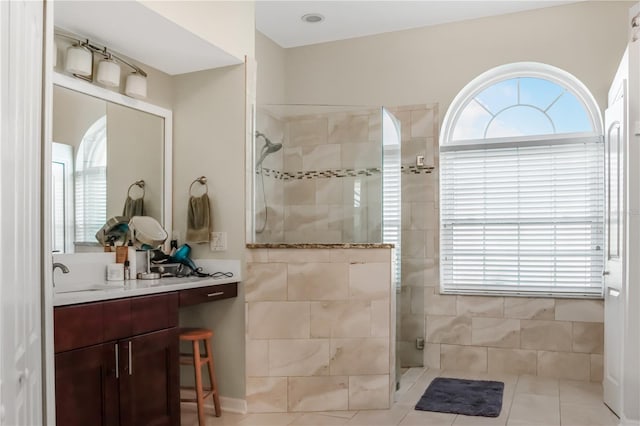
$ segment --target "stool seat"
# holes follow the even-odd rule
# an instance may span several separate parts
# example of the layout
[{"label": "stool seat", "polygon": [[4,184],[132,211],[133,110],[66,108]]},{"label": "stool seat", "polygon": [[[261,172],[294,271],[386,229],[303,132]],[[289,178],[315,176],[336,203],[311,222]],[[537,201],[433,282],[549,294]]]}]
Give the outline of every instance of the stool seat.
[{"label": "stool seat", "polygon": [[[191,342],[193,352],[188,354],[180,353],[180,364],[194,365],[195,375],[195,383],[196,399],[181,399],[182,402],[197,402],[199,426],[204,426],[206,422],[204,416],[204,406],[205,398],[212,394],[215,411],[215,416],[219,417],[221,413],[218,390],[215,374],[213,358],[213,353],[211,347],[211,339],[213,336],[213,331],[205,328],[181,328],[179,332],[179,337],[180,341]],[[205,391],[203,387],[201,369],[203,365],[207,365],[211,387]],[[202,341],[205,351],[202,355],[200,345]]]},{"label": "stool seat", "polygon": [[179,339],[182,341],[187,341],[202,340],[209,339],[213,337],[213,331],[208,329],[202,328],[180,328],[179,333]]}]

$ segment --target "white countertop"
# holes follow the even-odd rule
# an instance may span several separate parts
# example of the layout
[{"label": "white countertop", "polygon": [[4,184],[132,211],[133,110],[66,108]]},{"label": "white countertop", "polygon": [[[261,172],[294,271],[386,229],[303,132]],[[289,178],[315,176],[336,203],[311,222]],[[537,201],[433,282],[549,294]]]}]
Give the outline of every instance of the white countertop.
[{"label": "white countertop", "polygon": [[235,276],[230,278],[225,277],[221,278],[201,277],[175,278],[163,278],[156,280],[132,280],[121,282],[108,282],[110,283],[86,287],[79,287],[75,289],[69,287],[60,289],[60,293],[56,293],[54,288],[54,306],[60,306],[106,300],[137,296],[181,290],[237,282],[241,281],[239,276]]},{"label": "white countertop", "polygon": [[53,306],[59,306],[160,293],[237,282],[241,282],[241,265],[239,260],[198,259],[194,262],[207,273],[232,273],[231,277],[214,278],[210,277],[196,277],[178,278],[172,277],[150,280],[105,281],[105,265],[114,261],[113,253],[99,253],[97,254],[65,254],[54,256],[54,261],[64,263],[69,269],[69,274],[62,274],[58,268],[54,279],[56,284],[53,288]]}]

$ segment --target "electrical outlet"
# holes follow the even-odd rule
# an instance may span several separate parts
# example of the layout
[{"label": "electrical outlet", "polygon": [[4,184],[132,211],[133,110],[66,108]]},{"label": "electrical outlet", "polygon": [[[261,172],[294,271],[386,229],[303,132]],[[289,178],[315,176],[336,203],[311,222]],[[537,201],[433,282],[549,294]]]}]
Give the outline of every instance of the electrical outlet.
[{"label": "electrical outlet", "polygon": [[211,232],[210,245],[210,251],[227,251],[227,232]]}]

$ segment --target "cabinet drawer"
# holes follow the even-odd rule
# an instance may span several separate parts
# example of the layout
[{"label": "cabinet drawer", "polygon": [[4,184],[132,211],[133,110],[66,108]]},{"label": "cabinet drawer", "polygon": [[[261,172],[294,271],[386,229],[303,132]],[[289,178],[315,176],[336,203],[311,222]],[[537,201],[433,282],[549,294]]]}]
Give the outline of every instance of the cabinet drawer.
[{"label": "cabinet drawer", "polygon": [[178,326],[178,294],[175,292],[161,294],[131,298],[131,322],[132,332],[134,335]]},{"label": "cabinet drawer", "polygon": [[73,306],[54,308],[54,348],[56,353],[78,348],[97,344],[103,342],[103,305],[100,303],[88,303],[90,304],[75,305]]},{"label": "cabinet drawer", "polygon": [[180,306],[186,306],[209,302],[221,299],[237,297],[237,283],[229,283],[185,290],[181,290],[179,293],[179,302]]},{"label": "cabinet drawer", "polygon": [[54,343],[55,353],[67,351],[135,335],[178,326],[178,292],[160,294],[127,298],[60,307],[54,308]]}]

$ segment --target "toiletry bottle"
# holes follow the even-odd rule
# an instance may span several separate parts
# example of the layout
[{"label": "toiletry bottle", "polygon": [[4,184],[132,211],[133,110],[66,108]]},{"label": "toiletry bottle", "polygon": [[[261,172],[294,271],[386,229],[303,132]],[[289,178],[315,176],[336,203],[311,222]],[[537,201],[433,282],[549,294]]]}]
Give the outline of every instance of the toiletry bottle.
[{"label": "toiletry bottle", "polygon": [[127,259],[128,261],[128,247],[123,245],[121,246],[117,246],[116,249],[116,263],[124,263]]},{"label": "toiletry bottle", "polygon": [[130,274],[130,264],[129,260],[125,260],[124,263],[124,280],[130,280],[131,275]]},{"label": "toiletry bottle", "polygon": [[137,269],[137,255],[135,246],[133,244],[132,240],[129,240],[127,248],[128,249],[127,260],[129,261],[131,278],[135,280],[137,277],[138,270]]}]

